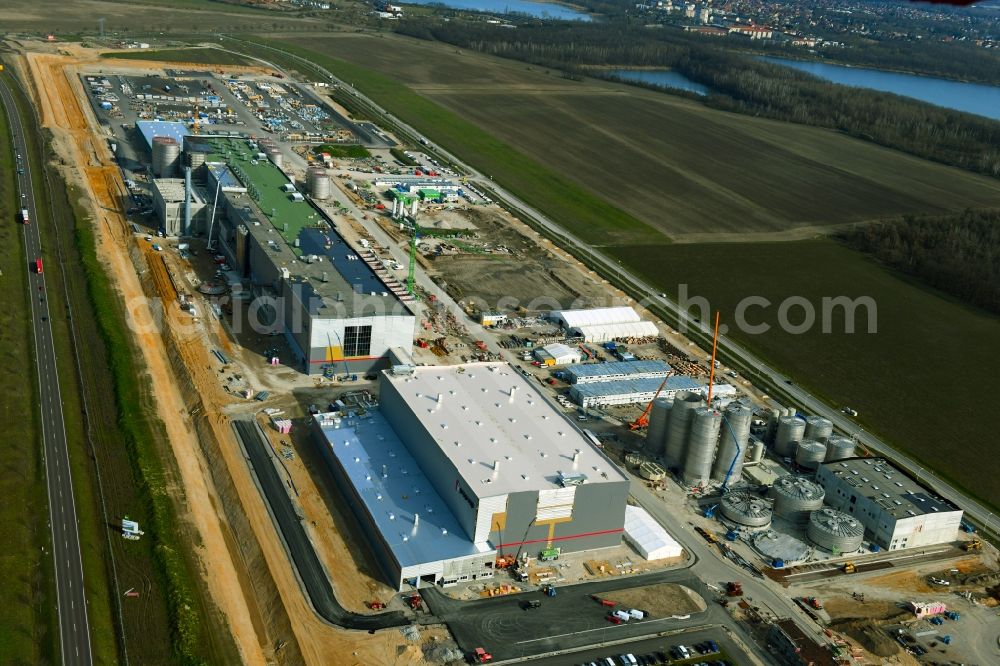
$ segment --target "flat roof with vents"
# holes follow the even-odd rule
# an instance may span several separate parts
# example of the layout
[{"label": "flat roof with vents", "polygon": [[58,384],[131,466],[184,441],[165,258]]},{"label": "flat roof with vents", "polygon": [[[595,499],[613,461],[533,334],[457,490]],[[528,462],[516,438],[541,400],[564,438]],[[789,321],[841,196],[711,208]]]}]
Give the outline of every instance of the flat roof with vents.
[{"label": "flat roof with vents", "polygon": [[387,400],[386,383],[394,389],[408,408],[453,464],[468,486],[481,497],[534,490],[558,488],[560,474],[585,474],[587,484],[628,481],[626,475],[584,436],[581,430],[538,391],[532,383],[507,363],[472,363],[459,366],[424,366],[412,368],[412,372],[397,374],[383,372],[382,400]]},{"label": "flat roof with vents", "polygon": [[853,488],[856,494],[873,500],[896,518],[940,512],[955,511],[959,509],[946,500],[935,495],[927,488],[901,471],[884,458],[870,458],[858,457],[822,464],[824,469]]}]

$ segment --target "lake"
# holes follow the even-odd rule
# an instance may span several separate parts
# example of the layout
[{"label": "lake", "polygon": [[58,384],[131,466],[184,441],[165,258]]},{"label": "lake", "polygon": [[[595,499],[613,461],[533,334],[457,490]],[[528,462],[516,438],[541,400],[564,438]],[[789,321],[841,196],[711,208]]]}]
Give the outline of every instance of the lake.
[{"label": "lake", "polygon": [[932,77],[816,62],[769,57],[760,57],[765,61],[797,69],[835,83],[892,93],[913,98],[943,107],[1000,120],[1000,86],[961,82]]},{"label": "lake", "polygon": [[441,5],[456,9],[460,9],[500,15],[508,13],[516,13],[529,15],[534,17],[567,20],[591,21],[591,16],[586,13],[567,6],[549,2],[536,2],[528,0],[407,0],[405,4],[428,5]]},{"label": "lake", "polygon": [[627,69],[613,69],[605,71],[624,80],[639,82],[669,89],[677,89],[695,93],[701,95],[707,95],[710,89],[693,81],[677,72],[669,70]]}]

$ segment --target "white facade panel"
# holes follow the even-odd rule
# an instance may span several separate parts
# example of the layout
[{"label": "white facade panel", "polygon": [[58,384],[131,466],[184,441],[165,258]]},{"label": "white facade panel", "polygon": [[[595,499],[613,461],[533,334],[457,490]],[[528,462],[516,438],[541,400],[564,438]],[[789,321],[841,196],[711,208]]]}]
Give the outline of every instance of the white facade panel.
[{"label": "white facade panel", "polygon": [[576,486],[569,486],[564,488],[546,489],[539,490],[535,522],[543,522],[548,520],[567,519],[572,517]]},{"label": "white facade panel", "polygon": [[493,526],[493,515],[506,512],[507,507],[508,495],[505,494],[497,496],[485,498],[481,498],[479,502],[475,531],[473,542],[478,544],[487,542]]}]

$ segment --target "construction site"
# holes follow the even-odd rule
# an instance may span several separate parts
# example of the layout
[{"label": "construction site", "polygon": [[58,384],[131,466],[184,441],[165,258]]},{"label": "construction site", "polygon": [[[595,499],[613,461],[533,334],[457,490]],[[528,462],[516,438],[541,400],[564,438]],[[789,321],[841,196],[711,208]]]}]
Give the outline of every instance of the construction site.
[{"label": "construction site", "polygon": [[[92,220],[100,260],[122,298],[185,496],[178,510],[196,529],[208,595],[225,619],[244,663],[356,663],[465,663],[566,655],[600,644],[663,638],[664,650],[701,630],[719,639],[730,664],[807,663],[786,655],[789,643],[820,658],[808,663],[980,663],[995,652],[1000,563],[959,507],[825,418],[780,403],[622,291],[497,203],[467,172],[372,124],[359,124],[329,96],[269,66],[214,66],[209,70],[100,57],[96,49],[68,44],[28,48],[16,67],[31,89],[58,163]],[[330,145],[363,147],[343,157]]]}]

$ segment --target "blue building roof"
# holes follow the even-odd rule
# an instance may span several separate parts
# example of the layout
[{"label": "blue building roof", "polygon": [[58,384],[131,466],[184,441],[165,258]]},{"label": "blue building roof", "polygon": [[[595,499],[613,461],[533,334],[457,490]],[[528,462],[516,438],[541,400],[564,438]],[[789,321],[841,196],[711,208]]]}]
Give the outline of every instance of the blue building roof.
[{"label": "blue building roof", "polygon": [[[481,552],[464,533],[453,515],[390,425],[376,409],[363,416],[343,419],[338,427],[332,424],[321,428],[333,453],[339,461],[400,566],[405,567],[475,555]],[[419,514],[419,523],[414,525],[414,514]]]},{"label": "blue building roof", "polygon": [[576,365],[566,370],[567,375],[577,379],[608,376],[639,374],[659,374],[662,378],[671,370],[670,366],[665,362],[657,360],[634,360],[636,361],[612,362]]},{"label": "blue building roof", "polygon": [[[575,384],[572,390],[580,396],[589,397],[595,397],[619,395],[637,393],[655,393],[664,382],[662,378],[651,377],[647,378],[626,379],[612,381]],[[668,393],[684,390],[697,390],[703,388],[698,382],[688,376],[674,376],[668,378],[663,388],[663,392]]]},{"label": "blue building roof", "polygon": [[141,132],[147,147],[151,150],[153,138],[157,136],[165,136],[174,138],[183,149],[183,142],[184,138],[189,132],[186,123],[167,121],[136,121],[136,128]]}]

